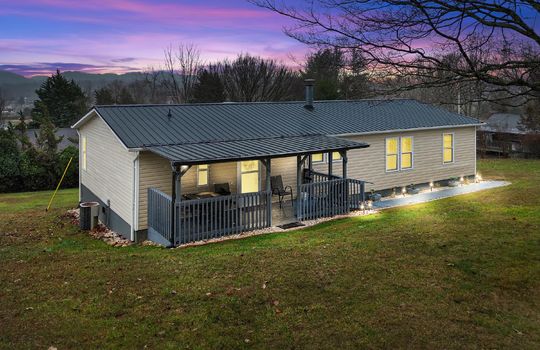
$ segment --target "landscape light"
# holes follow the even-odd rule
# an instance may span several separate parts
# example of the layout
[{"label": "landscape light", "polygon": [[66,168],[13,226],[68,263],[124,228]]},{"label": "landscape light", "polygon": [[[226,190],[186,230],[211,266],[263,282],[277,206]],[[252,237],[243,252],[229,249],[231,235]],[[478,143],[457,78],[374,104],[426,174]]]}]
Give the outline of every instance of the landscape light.
[{"label": "landscape light", "polygon": [[405,196],[406,192],[406,187],[404,187],[403,186],[402,191],[403,196]]},{"label": "landscape light", "polygon": [[368,201],[367,206],[368,206],[368,210],[371,210],[373,205],[372,206],[372,201]]},{"label": "landscape light", "polygon": [[482,181],[482,177],[480,173],[477,173],[475,179],[476,177],[476,182],[478,182]]},{"label": "landscape light", "polygon": [[464,181],[464,177],[462,175],[460,178],[460,185],[463,185]]},{"label": "landscape light", "polygon": [[430,189],[432,191],[433,191],[434,183],[432,182],[429,183]]},{"label": "landscape light", "polygon": [[364,203],[361,203],[360,208],[362,211],[365,211],[365,207]]}]

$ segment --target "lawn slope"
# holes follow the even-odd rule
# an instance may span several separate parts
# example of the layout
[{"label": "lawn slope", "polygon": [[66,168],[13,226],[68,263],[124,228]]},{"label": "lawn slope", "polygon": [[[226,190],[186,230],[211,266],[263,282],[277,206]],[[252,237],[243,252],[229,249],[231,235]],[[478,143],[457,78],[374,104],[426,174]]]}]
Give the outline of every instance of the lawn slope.
[{"label": "lawn slope", "polygon": [[185,249],[167,249],[137,246],[113,248],[80,232],[60,216],[70,204],[76,205],[77,191],[61,191],[61,207],[45,213],[47,195],[0,195],[0,348],[144,348],[333,348],[507,348],[540,349],[540,162],[519,160],[480,161],[479,169],[484,177],[512,181],[510,186],[418,205],[388,210],[376,215],[338,220],[302,230],[261,236]]}]

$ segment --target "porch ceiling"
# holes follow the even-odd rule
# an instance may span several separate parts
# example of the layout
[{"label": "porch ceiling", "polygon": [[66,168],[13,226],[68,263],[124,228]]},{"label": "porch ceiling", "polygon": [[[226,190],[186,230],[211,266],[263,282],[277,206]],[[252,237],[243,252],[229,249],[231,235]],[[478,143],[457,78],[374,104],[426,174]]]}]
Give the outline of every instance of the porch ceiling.
[{"label": "porch ceiling", "polygon": [[227,161],[232,161],[284,157],[302,154],[306,154],[363,148],[369,147],[367,143],[362,143],[340,138],[320,135],[304,136],[264,138],[242,140],[184,144],[147,146],[145,149],[170,160],[174,163],[184,165],[213,163]]}]

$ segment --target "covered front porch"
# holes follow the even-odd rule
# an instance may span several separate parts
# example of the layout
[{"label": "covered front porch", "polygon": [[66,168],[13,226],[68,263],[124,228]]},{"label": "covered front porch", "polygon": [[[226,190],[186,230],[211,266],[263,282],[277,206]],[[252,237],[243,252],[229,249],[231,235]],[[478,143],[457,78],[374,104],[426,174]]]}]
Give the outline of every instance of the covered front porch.
[{"label": "covered front porch", "polygon": [[[155,146],[146,149],[170,161],[171,168],[171,193],[154,188],[147,188],[148,238],[166,246],[173,246],[235,234],[293,222],[343,214],[358,208],[364,200],[364,185],[362,181],[347,178],[347,150],[366,147],[366,144],[326,136],[303,136],[286,138],[220,142],[193,145]],[[313,157],[325,152],[330,160],[338,156],[342,164],[340,174],[334,174],[332,161],[328,162],[327,172],[314,172],[313,167]],[[276,180],[281,180],[287,188],[283,201],[278,201],[280,189]],[[194,188],[191,184],[183,186],[186,178],[195,176],[198,187]],[[217,175],[218,169],[229,169],[228,180],[223,170]]]}]

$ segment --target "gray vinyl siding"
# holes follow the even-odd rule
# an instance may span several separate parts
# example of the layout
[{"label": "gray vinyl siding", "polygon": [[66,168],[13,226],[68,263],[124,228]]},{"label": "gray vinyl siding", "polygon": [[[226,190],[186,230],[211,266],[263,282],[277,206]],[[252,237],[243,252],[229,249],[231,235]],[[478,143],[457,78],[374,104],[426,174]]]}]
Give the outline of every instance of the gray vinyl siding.
[{"label": "gray vinyl siding", "polygon": [[90,121],[85,124],[79,129],[80,135],[80,144],[85,136],[87,143],[87,166],[85,171],[82,166],[82,146],[80,145],[80,157],[81,161],[80,172],[81,185],[93,193],[103,203],[110,201],[111,210],[127,223],[131,226],[132,220],[133,171],[133,160],[137,154],[128,151],[120,142],[105,122],[99,117],[93,117]]}]

